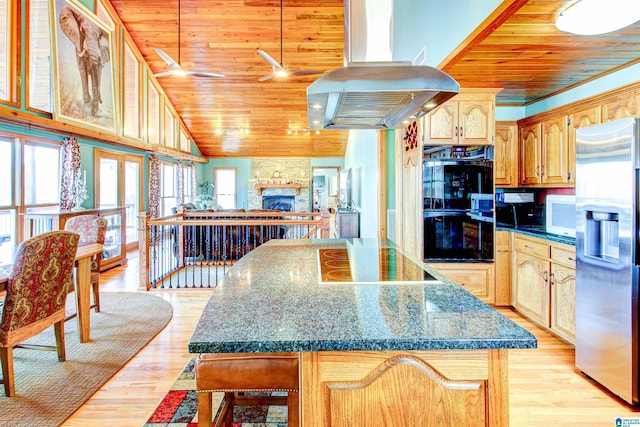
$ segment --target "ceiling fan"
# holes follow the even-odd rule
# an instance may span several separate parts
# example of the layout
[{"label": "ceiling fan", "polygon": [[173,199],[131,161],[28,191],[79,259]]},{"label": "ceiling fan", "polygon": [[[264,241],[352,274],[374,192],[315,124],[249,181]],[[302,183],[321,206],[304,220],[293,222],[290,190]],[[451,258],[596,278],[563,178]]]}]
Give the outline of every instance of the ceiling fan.
[{"label": "ceiling fan", "polygon": [[282,0],[280,0],[280,62],[277,61],[268,54],[259,48],[256,52],[272,67],[272,71],[270,74],[260,77],[258,80],[262,82],[270,79],[276,77],[301,76],[319,74],[323,73],[325,70],[290,70],[285,67],[282,62],[283,53],[283,9]]},{"label": "ceiling fan", "polygon": [[225,77],[224,75],[210,72],[189,70],[182,67],[180,59],[181,35],[181,2],[178,0],[178,60],[176,61],[169,55],[159,48],[153,48],[156,53],[169,65],[169,70],[163,72],[155,73],[154,77],[175,76],[184,76],[188,75],[191,76],[215,78],[221,78]]}]

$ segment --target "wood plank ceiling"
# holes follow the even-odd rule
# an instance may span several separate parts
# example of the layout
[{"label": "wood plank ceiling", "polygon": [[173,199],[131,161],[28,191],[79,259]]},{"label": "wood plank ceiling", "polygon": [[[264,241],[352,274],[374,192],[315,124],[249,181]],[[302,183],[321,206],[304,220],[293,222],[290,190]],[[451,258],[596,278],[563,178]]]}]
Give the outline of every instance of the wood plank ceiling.
[{"label": "wood plank ceiling", "polygon": [[[208,157],[344,157],[348,131],[307,132],[306,87],[319,76],[297,77],[259,82],[260,77],[272,71],[255,50],[262,49],[279,61],[282,46],[282,61],[287,68],[330,70],[343,66],[344,35],[343,0],[283,0],[282,45],[280,38],[280,0],[181,0],[180,60],[185,68],[224,74],[222,79],[162,77],[157,80],[183,119],[201,152]],[[640,23],[620,31],[600,36],[576,36],[559,32],[554,25],[556,16],[576,0],[505,0],[495,12],[457,49],[439,65],[464,87],[503,87],[497,98],[498,105],[526,105],[639,61],[640,45]],[[178,59],[178,0],[109,0],[153,72],[165,71],[168,67],[152,48],[157,47]]]}]

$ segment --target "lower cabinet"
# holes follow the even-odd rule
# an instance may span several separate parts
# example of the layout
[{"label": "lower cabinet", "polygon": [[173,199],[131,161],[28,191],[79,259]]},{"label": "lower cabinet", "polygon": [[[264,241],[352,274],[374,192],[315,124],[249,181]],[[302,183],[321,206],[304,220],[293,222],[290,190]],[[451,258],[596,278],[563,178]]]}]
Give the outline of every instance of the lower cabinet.
[{"label": "lower cabinet", "polygon": [[575,344],[575,247],[534,237],[516,234],[513,238],[512,271],[512,304],[514,308],[533,321],[546,328],[567,341]]},{"label": "lower cabinet", "polygon": [[494,304],[495,296],[495,292],[494,267],[493,263],[429,263],[429,265],[448,278],[458,284],[481,300],[489,304]]},{"label": "lower cabinet", "polygon": [[511,237],[512,233],[507,231],[496,231],[495,236],[495,256],[494,260],[495,266],[495,297],[494,306],[511,306]]}]

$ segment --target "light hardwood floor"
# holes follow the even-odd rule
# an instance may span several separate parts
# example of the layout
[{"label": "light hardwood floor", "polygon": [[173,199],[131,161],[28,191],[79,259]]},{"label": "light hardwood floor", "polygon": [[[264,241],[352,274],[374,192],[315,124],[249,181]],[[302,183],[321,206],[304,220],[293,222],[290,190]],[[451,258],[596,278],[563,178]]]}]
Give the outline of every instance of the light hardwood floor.
[{"label": "light hardwood floor", "polygon": [[[534,350],[510,350],[509,355],[509,390],[511,426],[614,426],[616,417],[640,419],[640,409],[628,406],[577,372],[574,366],[574,352],[572,347],[523,318],[513,310],[499,309],[507,316],[536,335],[539,341],[539,348]],[[173,304],[174,312],[171,322],[159,335],[93,396],[69,419],[65,422],[63,426],[142,426],[164,396],[177,376],[192,356],[186,350],[189,337],[202,309],[215,290],[175,290],[171,291],[150,291]],[[101,278],[101,291],[136,291],[138,287],[138,264],[135,254],[131,254],[128,265],[104,272]]]}]

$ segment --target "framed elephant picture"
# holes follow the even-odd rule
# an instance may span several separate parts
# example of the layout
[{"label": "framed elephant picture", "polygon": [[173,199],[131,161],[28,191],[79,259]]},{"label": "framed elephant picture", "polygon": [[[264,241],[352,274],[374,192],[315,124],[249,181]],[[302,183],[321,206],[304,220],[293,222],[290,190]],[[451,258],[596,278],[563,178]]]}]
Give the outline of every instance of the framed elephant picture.
[{"label": "framed elephant picture", "polygon": [[114,71],[114,42],[112,32],[94,14],[81,4],[72,0],[51,0],[50,7],[53,25],[52,24],[53,79],[55,108],[53,113],[56,120],[112,133],[117,132],[117,122]]}]

